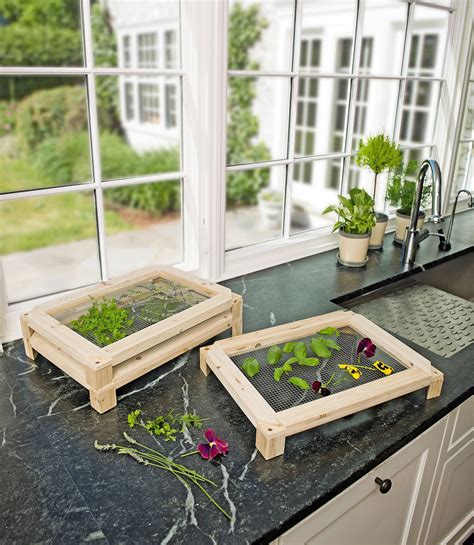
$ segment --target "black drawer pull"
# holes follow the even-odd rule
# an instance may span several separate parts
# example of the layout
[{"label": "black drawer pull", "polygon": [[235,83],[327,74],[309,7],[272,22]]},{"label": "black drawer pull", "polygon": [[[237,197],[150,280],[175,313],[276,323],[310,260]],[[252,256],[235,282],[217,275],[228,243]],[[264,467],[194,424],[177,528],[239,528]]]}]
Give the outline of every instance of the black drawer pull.
[{"label": "black drawer pull", "polygon": [[379,486],[380,491],[383,495],[389,492],[392,486],[392,483],[390,479],[384,479],[384,480],[378,477],[375,478],[375,484],[376,482]]}]

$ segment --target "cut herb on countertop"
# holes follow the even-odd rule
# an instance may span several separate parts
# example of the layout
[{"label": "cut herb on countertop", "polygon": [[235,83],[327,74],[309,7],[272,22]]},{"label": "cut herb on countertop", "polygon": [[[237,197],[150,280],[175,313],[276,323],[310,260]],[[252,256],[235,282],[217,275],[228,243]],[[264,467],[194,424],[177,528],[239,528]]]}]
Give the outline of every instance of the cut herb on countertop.
[{"label": "cut herb on countertop", "polygon": [[129,310],[119,307],[114,299],[101,302],[95,301],[85,314],[70,323],[70,327],[76,332],[85,337],[91,336],[99,346],[104,347],[125,337],[129,329],[133,324],[134,320],[130,314]]},{"label": "cut herb on countertop", "polygon": [[[155,467],[167,471],[176,477],[187,489],[191,489],[192,484],[196,485],[208,499],[212,503],[231,521],[231,516],[217,502],[203,486],[207,484],[217,489],[217,483],[194,470],[173,461],[170,456],[139,442],[124,431],[123,436],[130,445],[108,444],[101,444],[96,440],[94,445],[97,450],[104,452],[114,451],[121,455],[128,455],[137,462],[146,466]],[[154,419],[145,422],[141,419],[142,411],[138,409],[129,413],[127,417],[128,424],[130,428],[140,427],[149,433],[159,435],[164,435],[166,441],[176,439],[176,434],[185,431],[185,427],[190,426],[200,430],[205,419],[193,413],[175,414],[171,411],[164,416],[158,416]],[[211,460],[222,454],[227,454],[229,450],[228,443],[218,438],[213,430],[209,429],[205,433],[207,443],[198,445],[197,452],[201,452],[202,457]],[[181,429],[172,429],[170,423],[181,425]]]}]

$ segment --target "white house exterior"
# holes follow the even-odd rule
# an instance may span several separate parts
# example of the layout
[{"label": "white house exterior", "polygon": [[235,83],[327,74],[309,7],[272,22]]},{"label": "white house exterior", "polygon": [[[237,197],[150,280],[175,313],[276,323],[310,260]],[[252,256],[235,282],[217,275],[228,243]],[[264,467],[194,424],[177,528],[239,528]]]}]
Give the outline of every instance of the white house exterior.
[{"label": "white house exterior", "polygon": [[[320,73],[321,77],[300,77],[296,109],[294,156],[321,156],[316,160],[296,164],[293,171],[293,205],[304,207],[305,213],[298,218],[308,229],[323,226],[333,221],[321,215],[322,210],[335,199],[340,183],[341,159],[323,156],[344,152],[344,139],[347,132],[347,98],[351,80],[340,76],[349,72],[352,58],[352,40],[356,2],[352,0],[323,1],[308,0],[303,3],[299,69]],[[438,82],[408,81],[404,94],[402,111],[398,121],[399,130],[395,129],[397,103],[400,90],[399,80],[386,78],[400,75],[406,21],[407,3],[400,0],[367,0],[363,28],[359,74],[377,79],[359,79],[353,122],[351,151],[357,150],[359,139],[382,131],[392,136],[395,131],[402,146],[431,144],[439,89]],[[177,39],[179,20],[178,2],[108,2],[117,38],[120,68],[177,68],[179,55]],[[179,85],[176,77],[120,76],[120,96],[122,121],[129,143],[139,151],[179,145]],[[291,72],[292,31],[294,2],[287,0],[241,0],[242,5],[258,4],[268,24],[252,54],[262,71]],[[287,153],[290,93],[288,79],[271,75],[258,76],[254,111],[260,122],[259,140],[266,142],[273,159],[284,159]],[[418,6],[414,20],[408,76],[441,76],[449,12]],[[372,192],[372,177],[351,163],[348,187],[361,186]],[[284,169],[273,168],[270,185],[277,191],[284,191]],[[430,154],[430,147],[405,154],[418,159]],[[378,206],[384,206],[383,194],[379,191]]]}]

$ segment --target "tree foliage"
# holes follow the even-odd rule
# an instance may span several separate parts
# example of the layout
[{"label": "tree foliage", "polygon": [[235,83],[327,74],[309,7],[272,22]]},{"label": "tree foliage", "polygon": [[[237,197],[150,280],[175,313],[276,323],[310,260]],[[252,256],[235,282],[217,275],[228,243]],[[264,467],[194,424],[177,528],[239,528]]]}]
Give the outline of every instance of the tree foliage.
[{"label": "tree foliage", "polygon": [[[227,160],[229,164],[243,163],[268,160],[271,156],[264,142],[256,142],[259,132],[259,122],[252,110],[253,102],[256,95],[256,83],[255,78],[247,77],[230,77],[229,82],[228,109],[227,154]],[[229,69],[236,70],[258,69],[258,63],[251,59],[251,50],[259,42],[262,32],[267,27],[267,22],[260,16],[260,9],[258,5],[252,5],[246,8],[237,2],[233,5],[229,18]],[[268,170],[257,169],[248,171],[231,173],[228,178],[227,191],[228,204],[255,204],[257,192],[268,183]]]}]

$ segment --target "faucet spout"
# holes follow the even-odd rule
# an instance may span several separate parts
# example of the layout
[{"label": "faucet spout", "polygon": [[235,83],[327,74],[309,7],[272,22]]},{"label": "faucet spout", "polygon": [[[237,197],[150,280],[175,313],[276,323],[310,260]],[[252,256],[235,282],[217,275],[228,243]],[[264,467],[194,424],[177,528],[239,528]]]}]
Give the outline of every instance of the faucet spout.
[{"label": "faucet spout", "polygon": [[432,215],[431,220],[435,223],[439,223],[443,221],[441,213],[441,191],[442,183],[441,170],[437,161],[433,159],[427,159],[423,161],[417,177],[415,193],[411,211],[410,225],[402,247],[402,264],[407,265],[413,265],[418,244],[420,241],[419,233],[416,226],[421,205],[424,185],[427,175],[428,170],[431,170],[432,180]]}]

